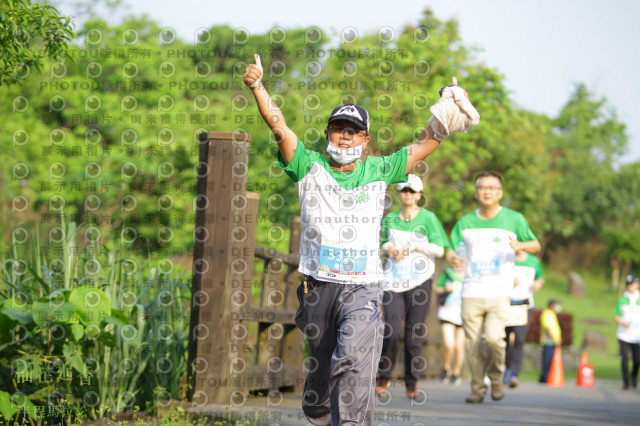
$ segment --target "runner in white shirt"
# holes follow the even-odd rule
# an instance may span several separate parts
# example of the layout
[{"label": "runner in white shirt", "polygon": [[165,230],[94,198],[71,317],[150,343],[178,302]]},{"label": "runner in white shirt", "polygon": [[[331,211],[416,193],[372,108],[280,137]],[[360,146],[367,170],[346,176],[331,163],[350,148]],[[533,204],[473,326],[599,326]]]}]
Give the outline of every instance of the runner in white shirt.
[{"label": "runner in white shirt", "polygon": [[383,327],[380,308],[382,269],[379,253],[380,224],[384,210],[386,189],[389,184],[406,181],[406,175],[429,155],[450,132],[466,130],[479,122],[479,116],[469,101],[465,91],[454,84],[442,90],[442,98],[431,107],[433,115],[415,143],[388,156],[360,159],[363,149],[369,142],[369,114],[365,109],[353,104],[337,106],[331,113],[325,133],[329,159],[320,153],[308,150],[286,123],[282,113],[271,98],[262,82],[263,71],[259,56],[255,55],[256,64],[248,64],[243,81],[251,89],[262,117],[275,136],[279,147],[278,163],[296,184],[301,208],[301,247],[299,271],[305,276],[298,290],[300,305],[296,315],[296,323],[307,337],[311,369],[306,379],[302,407],[310,423],[321,425],[336,424],[371,425],[375,399],[375,376],[380,355]]},{"label": "runner in white shirt", "polygon": [[[619,342],[619,346],[623,384],[623,389],[628,389],[630,384],[632,388],[637,388],[638,372],[640,368],[640,301],[639,280],[637,276],[629,274],[626,278],[626,291],[618,300],[617,304],[614,310],[614,319],[618,323],[617,336]],[[629,353],[631,353],[632,367],[631,374],[628,373]]]},{"label": "runner in white shirt", "polygon": [[392,372],[398,356],[400,339],[404,335],[404,377],[407,398],[417,398],[419,394],[417,383],[420,374],[426,367],[427,361],[422,355],[423,343],[428,331],[424,323],[431,303],[432,277],[435,270],[435,257],[442,257],[448,242],[446,234],[439,219],[433,212],[421,208],[417,205],[423,195],[423,183],[417,175],[409,174],[407,182],[398,184],[397,188],[402,204],[402,210],[387,213],[382,222],[382,248],[388,255],[385,277],[383,287],[384,291],[383,304],[385,331],[381,357],[379,365],[376,393],[385,393],[390,385]]},{"label": "runner in white shirt", "polygon": [[529,330],[531,311],[534,306],[534,292],[538,291],[544,283],[544,276],[541,263],[538,258],[524,251],[517,251],[515,257],[515,280],[511,298],[510,313],[506,328],[506,354],[505,361],[506,367],[503,382],[512,388],[517,387],[519,382],[518,377],[521,370],[524,353],[524,347]]},{"label": "runner in white shirt", "polygon": [[448,268],[440,275],[440,279],[435,289],[439,299],[444,298],[439,308],[437,316],[441,325],[441,331],[444,349],[443,354],[443,370],[437,378],[441,381],[447,381],[456,386],[462,385],[461,372],[465,357],[464,342],[464,331],[462,325],[461,311],[462,301],[462,283],[464,276],[464,260],[463,265],[459,268]]}]

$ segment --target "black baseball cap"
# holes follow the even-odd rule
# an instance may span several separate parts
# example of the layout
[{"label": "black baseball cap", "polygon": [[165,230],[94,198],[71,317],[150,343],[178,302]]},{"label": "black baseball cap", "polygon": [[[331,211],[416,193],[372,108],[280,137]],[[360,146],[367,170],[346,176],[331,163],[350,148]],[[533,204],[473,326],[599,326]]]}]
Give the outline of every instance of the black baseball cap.
[{"label": "black baseball cap", "polygon": [[638,277],[636,275],[630,274],[626,276],[626,285],[630,285],[632,284],[640,281]]},{"label": "black baseball cap", "polygon": [[369,131],[370,123],[369,114],[365,109],[354,104],[346,104],[335,108],[334,108],[328,120],[328,124],[329,124],[335,121],[342,120],[348,121],[358,126],[358,128]]}]

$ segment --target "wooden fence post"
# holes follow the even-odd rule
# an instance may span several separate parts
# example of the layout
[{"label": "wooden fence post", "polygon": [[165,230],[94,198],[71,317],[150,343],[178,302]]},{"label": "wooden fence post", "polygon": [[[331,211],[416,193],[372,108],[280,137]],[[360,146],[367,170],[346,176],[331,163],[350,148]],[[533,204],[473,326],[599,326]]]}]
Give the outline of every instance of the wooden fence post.
[{"label": "wooden fence post", "polygon": [[[251,203],[246,194],[250,135],[235,133],[211,132],[200,134],[200,161],[198,167],[198,192],[195,236],[189,345],[188,378],[191,386],[189,397],[196,406],[211,404],[235,404],[242,395],[236,393],[231,382],[235,372],[242,370],[242,360],[238,356],[238,337],[243,337],[237,308],[241,301],[243,290],[250,299],[251,278],[244,279],[253,272],[253,248],[255,244],[255,232],[245,225],[248,218],[247,209]],[[250,246],[250,256],[245,256],[246,246]]]},{"label": "wooden fence post", "polygon": [[[305,347],[304,335],[299,331],[295,325],[286,325],[282,345],[282,357],[285,365],[299,366],[295,374],[295,383],[292,390],[295,392],[299,392],[303,391],[304,379],[302,372],[302,364],[304,359]],[[289,265],[287,269],[285,303],[285,309],[295,311],[298,309],[299,303],[297,296],[297,289],[300,283],[299,277],[300,273],[296,266]],[[290,219],[290,233],[289,254],[299,254],[300,250],[301,225],[299,215]]]}]

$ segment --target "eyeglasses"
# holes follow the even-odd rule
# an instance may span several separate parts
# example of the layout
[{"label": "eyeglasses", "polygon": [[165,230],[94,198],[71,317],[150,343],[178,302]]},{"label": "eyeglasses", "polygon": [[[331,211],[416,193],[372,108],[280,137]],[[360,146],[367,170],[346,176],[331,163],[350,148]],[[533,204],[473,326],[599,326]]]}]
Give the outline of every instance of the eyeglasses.
[{"label": "eyeglasses", "polygon": [[328,129],[333,132],[344,134],[350,137],[360,136],[361,137],[365,137],[367,134],[365,130],[360,131],[356,131],[356,130],[350,127],[339,126],[335,125],[331,125],[327,127],[329,128]]},{"label": "eyeglasses", "polygon": [[484,190],[493,192],[494,191],[500,190],[503,188],[500,186],[476,186],[476,189],[479,191],[484,191]]}]

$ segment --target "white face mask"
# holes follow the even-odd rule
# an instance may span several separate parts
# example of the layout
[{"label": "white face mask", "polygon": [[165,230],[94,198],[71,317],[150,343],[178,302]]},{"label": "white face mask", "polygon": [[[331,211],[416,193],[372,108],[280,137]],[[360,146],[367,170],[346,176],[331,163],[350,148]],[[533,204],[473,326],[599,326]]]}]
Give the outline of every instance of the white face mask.
[{"label": "white face mask", "polygon": [[337,147],[328,141],[327,151],[333,159],[337,162],[341,164],[348,164],[353,162],[361,158],[364,143],[356,147],[345,148],[341,148]]}]

